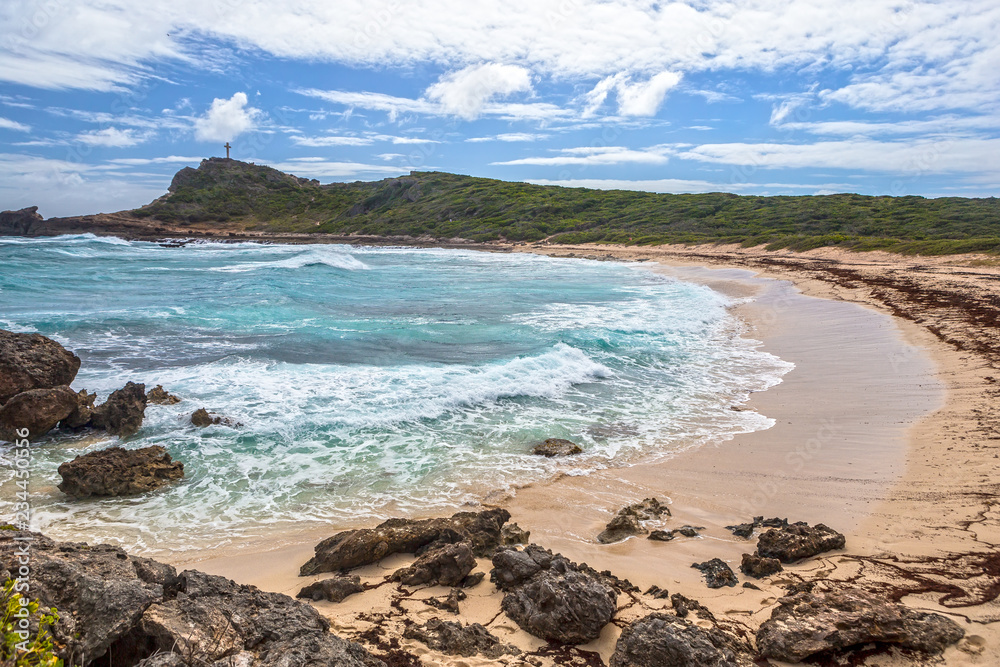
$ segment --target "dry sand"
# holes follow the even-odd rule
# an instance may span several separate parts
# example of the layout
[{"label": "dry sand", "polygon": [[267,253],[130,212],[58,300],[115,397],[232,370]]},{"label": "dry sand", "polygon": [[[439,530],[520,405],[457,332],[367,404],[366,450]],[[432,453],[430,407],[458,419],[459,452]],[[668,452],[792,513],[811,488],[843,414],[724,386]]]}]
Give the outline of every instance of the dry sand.
[{"label": "dry sand", "polygon": [[[898,273],[928,289],[978,290],[981,298],[995,298],[998,269],[987,259],[909,260],[872,254],[842,256],[837,253],[778,254],[730,248],[610,249],[518,246],[513,250],[657,260],[657,269],[753,301],[735,308],[752,337],[763,341],[766,350],[796,364],[781,385],[753,396],[749,407],[777,420],[775,427],[683,453],[667,461],[560,479],[520,489],[514,497],[496,499],[539,544],[646,587],[653,584],[698,600],[735,629],[752,632],[768,616],[785,583],[812,578],[843,579],[882,589],[911,605],[951,615],[967,630],[967,637],[944,655],[944,664],[1000,665],[1000,635],[997,631],[1000,561],[994,473],[1000,438],[995,416],[997,360],[989,346],[997,331],[958,312],[906,297],[907,290],[883,280]],[[847,551],[807,561],[758,584],[763,589],[707,589],[691,563],[721,557],[736,569],[741,553],[753,551],[753,542],[733,537],[723,526],[762,515],[825,523],[847,534]],[[387,583],[338,604],[317,603],[338,633],[388,652],[404,621],[452,617],[421,600],[449,592],[442,588],[408,590]],[[617,624],[607,626],[599,641],[552,656],[499,612],[500,597],[487,581],[470,590],[458,620],[483,623],[500,638],[530,652],[531,664],[593,661],[593,650],[607,663],[622,624],[670,602],[622,596]],[[333,530],[301,535],[292,547],[217,557],[208,552],[180,564],[291,595],[318,577],[297,578],[297,569],[311,554],[313,545]],[[702,536],[659,543],[636,537],[615,545],[598,545],[593,539],[618,507],[651,496],[672,501],[673,516],[663,527],[703,526]],[[397,649],[419,655],[426,664],[477,665],[497,662],[441,655],[414,641],[402,640]],[[397,556],[357,572],[373,586],[411,559]],[[866,664],[902,664],[903,657],[872,656]],[[482,558],[478,569],[489,571],[489,562]]]}]

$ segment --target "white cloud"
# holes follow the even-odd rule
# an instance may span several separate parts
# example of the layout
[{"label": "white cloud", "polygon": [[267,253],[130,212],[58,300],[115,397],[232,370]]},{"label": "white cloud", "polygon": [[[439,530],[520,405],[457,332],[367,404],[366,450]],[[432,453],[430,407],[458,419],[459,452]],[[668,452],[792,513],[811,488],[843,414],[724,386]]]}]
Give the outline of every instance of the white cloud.
[{"label": "white cloud", "polygon": [[295,158],[281,162],[262,162],[281,171],[303,177],[340,179],[362,175],[396,175],[409,172],[409,167],[394,167],[382,165],[373,165],[361,163],[332,161],[319,157],[306,157],[302,158]]},{"label": "white cloud", "polygon": [[195,119],[195,136],[199,141],[226,142],[231,141],[241,134],[254,129],[263,114],[260,110],[249,106],[247,95],[243,92],[238,92],[228,99],[215,98],[211,106],[204,116]]},{"label": "white cloud", "polygon": [[814,194],[853,191],[857,186],[850,184],[806,184],[784,183],[750,183],[740,182],[724,183],[701,180],[679,179],[632,180],[624,179],[566,179],[560,180],[538,179],[529,179],[528,182],[540,185],[554,185],[568,187],[604,190],[627,190],[660,193],[744,192],[750,192],[758,194],[778,194],[784,192],[810,192]]},{"label": "white cloud", "polygon": [[353,146],[366,146],[375,143],[373,139],[367,137],[345,136],[339,136],[333,135],[331,136],[312,137],[298,136],[293,136],[291,139],[294,144],[299,146],[314,147]]},{"label": "white cloud", "polygon": [[924,135],[953,135],[965,134],[979,130],[1000,129],[1000,116],[976,116],[962,117],[949,115],[919,120],[910,120],[890,122],[873,122],[849,120],[837,121],[788,122],[778,125],[781,129],[805,131],[812,134],[832,136],[866,136],[919,134]]},{"label": "white cloud", "polygon": [[31,131],[31,126],[9,119],[0,116],[0,129],[5,129],[23,132],[27,132]]},{"label": "white cloud", "polygon": [[547,139],[551,135],[536,133],[527,133],[520,132],[516,133],[506,133],[490,136],[468,138],[464,141],[471,143],[478,143],[499,141],[500,142],[530,142]]},{"label": "white cloud", "polygon": [[130,128],[123,129],[112,127],[80,133],[75,137],[79,141],[90,146],[107,147],[128,147],[140,144],[148,140],[152,136],[148,133],[141,134]]},{"label": "white cloud", "polygon": [[840,141],[826,141],[807,144],[742,143],[709,144],[674,149],[678,158],[704,162],[744,166],[756,168],[832,168],[866,172],[880,172],[907,174],[983,173],[1000,175],[1000,138],[920,138],[902,141],[879,141],[863,137]]},{"label": "white cloud", "polygon": [[667,162],[668,158],[664,149],[657,147],[644,150],[635,150],[618,146],[609,147],[581,147],[557,150],[558,155],[547,157],[531,157],[490,163],[494,165],[506,165],[562,166],[573,165],[577,166],[610,165],[627,163],[650,164],[662,164]]},{"label": "white cloud", "polygon": [[659,73],[647,80],[633,83],[630,76],[623,72],[607,77],[599,82],[593,89],[584,96],[585,104],[584,116],[592,116],[603,106],[612,91],[616,94],[618,105],[618,114],[625,117],[650,117],[656,115],[668,91],[677,86],[681,79],[681,75],[675,72],[666,71]]},{"label": "white cloud", "polygon": [[428,99],[438,102],[447,113],[469,120],[473,120],[480,116],[486,103],[498,98],[507,97],[518,92],[532,92],[530,72],[525,67],[492,63],[468,66],[459,71],[442,76],[439,81],[428,88],[424,93]]},{"label": "white cloud", "polygon": [[154,164],[193,163],[199,163],[204,158],[198,157],[178,156],[173,155],[153,158],[119,158],[108,160],[110,164],[129,166],[140,166]]}]

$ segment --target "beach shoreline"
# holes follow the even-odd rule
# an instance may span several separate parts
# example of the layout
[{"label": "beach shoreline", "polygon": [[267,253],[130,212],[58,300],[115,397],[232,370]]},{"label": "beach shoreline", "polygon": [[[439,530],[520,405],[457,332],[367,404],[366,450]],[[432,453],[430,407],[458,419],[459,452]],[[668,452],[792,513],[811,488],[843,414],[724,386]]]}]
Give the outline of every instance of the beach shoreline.
[{"label": "beach shoreline", "polygon": [[[826,310],[846,308],[839,337],[797,336],[828,352],[827,372],[850,360],[871,380],[871,411],[862,416],[858,405],[840,404],[840,419],[817,424],[805,405],[838,405],[836,395],[821,401],[786,382],[751,399],[754,408],[775,419],[794,415],[800,423],[783,436],[773,429],[737,437],[715,448],[703,447],[660,464],[606,470],[586,477],[563,477],[546,484],[532,485],[499,502],[542,545],[634,581],[641,589],[653,583],[698,599],[717,615],[753,628],[768,617],[783,583],[814,577],[855,581],[868,577],[873,585],[896,587],[910,575],[894,578],[876,559],[936,558],[974,552],[984,545],[956,527],[932,528],[917,489],[929,486],[928,465],[940,465],[939,437],[967,410],[985,360],[955,352],[925,326],[885,312],[885,307],[819,280],[772,268],[764,271],[721,258],[709,262],[702,256],[649,257],[648,251],[600,249],[610,259],[655,259],[665,272],[739,297],[758,292],[755,302],[737,306],[737,314],[750,325],[750,336],[764,339],[764,349],[784,358],[797,335],[788,331],[788,315],[798,309],[803,324],[822,322]],[[756,590],[708,591],[690,563],[718,556],[737,566],[740,553],[753,547],[724,531],[725,522],[737,523],[761,514],[787,516],[790,520],[823,521],[848,535],[846,554],[812,560]],[[196,560],[184,557],[184,565],[292,595],[310,579],[296,577],[298,565],[311,555],[312,545],[335,530],[274,551]],[[597,545],[592,539],[617,507],[659,493],[673,501],[674,516],[666,527],[694,524],[705,526],[704,537],[661,545],[634,538],[615,545]],[[991,623],[996,615],[991,602],[956,611],[939,603],[933,589],[902,596],[905,601],[965,620],[970,639],[949,650],[948,664],[989,664],[998,650]],[[496,621],[490,628],[505,640],[530,648],[533,641],[511,624],[494,619],[498,596],[481,592],[461,620]],[[379,602],[366,594],[337,605],[317,603],[333,620],[335,630],[353,637],[366,626],[357,616]],[[608,658],[620,629],[611,629],[586,648]],[[948,508],[954,519],[980,511],[969,498]],[[716,470],[721,456],[744,471],[736,480]],[[513,249],[580,256],[570,248],[520,248]],[[591,493],[582,516],[573,510],[572,497]],[[362,574],[376,578],[398,564],[394,559]],[[809,372],[815,389],[823,366],[799,370],[801,376]],[[849,461],[836,453],[849,440],[855,445]],[[798,463],[815,466],[815,474],[801,476]],[[412,609],[414,621],[438,610]],[[937,491],[944,496],[956,480],[948,478]],[[851,359],[850,350],[866,351],[868,358]],[[878,384],[895,380],[896,395]],[[862,334],[860,338],[843,338],[844,330]],[[841,399],[864,396],[851,389]],[[784,335],[786,350],[774,344]],[[604,514],[592,510],[598,505],[608,508]],[[592,254],[593,246],[575,248]]]}]

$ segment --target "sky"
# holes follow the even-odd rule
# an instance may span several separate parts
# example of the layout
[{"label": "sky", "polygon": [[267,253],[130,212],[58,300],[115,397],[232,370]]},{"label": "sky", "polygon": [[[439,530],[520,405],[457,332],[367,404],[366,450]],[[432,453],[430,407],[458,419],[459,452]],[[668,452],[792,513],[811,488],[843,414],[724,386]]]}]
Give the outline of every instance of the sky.
[{"label": "sky", "polygon": [[369,180],[431,170],[546,184],[672,192],[726,191],[741,194],[861,194],[988,197],[1000,194],[1000,7],[996,0],[933,1],[893,0],[772,0],[660,2],[633,0],[185,0],[4,0],[0,5],[0,210],[36,205],[44,217],[109,212],[136,207],[164,194],[175,171],[232,148],[231,156],[325,182]]}]

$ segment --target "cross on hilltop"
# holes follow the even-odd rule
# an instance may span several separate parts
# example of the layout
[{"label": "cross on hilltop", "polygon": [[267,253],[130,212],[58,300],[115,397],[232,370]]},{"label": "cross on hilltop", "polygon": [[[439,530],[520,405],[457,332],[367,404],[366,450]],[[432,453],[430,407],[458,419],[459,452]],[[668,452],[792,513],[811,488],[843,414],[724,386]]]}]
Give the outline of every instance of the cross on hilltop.
[{"label": "cross on hilltop", "polygon": [[226,158],[229,159],[230,157],[230,149],[231,147],[228,140],[224,146],[226,150]]}]

